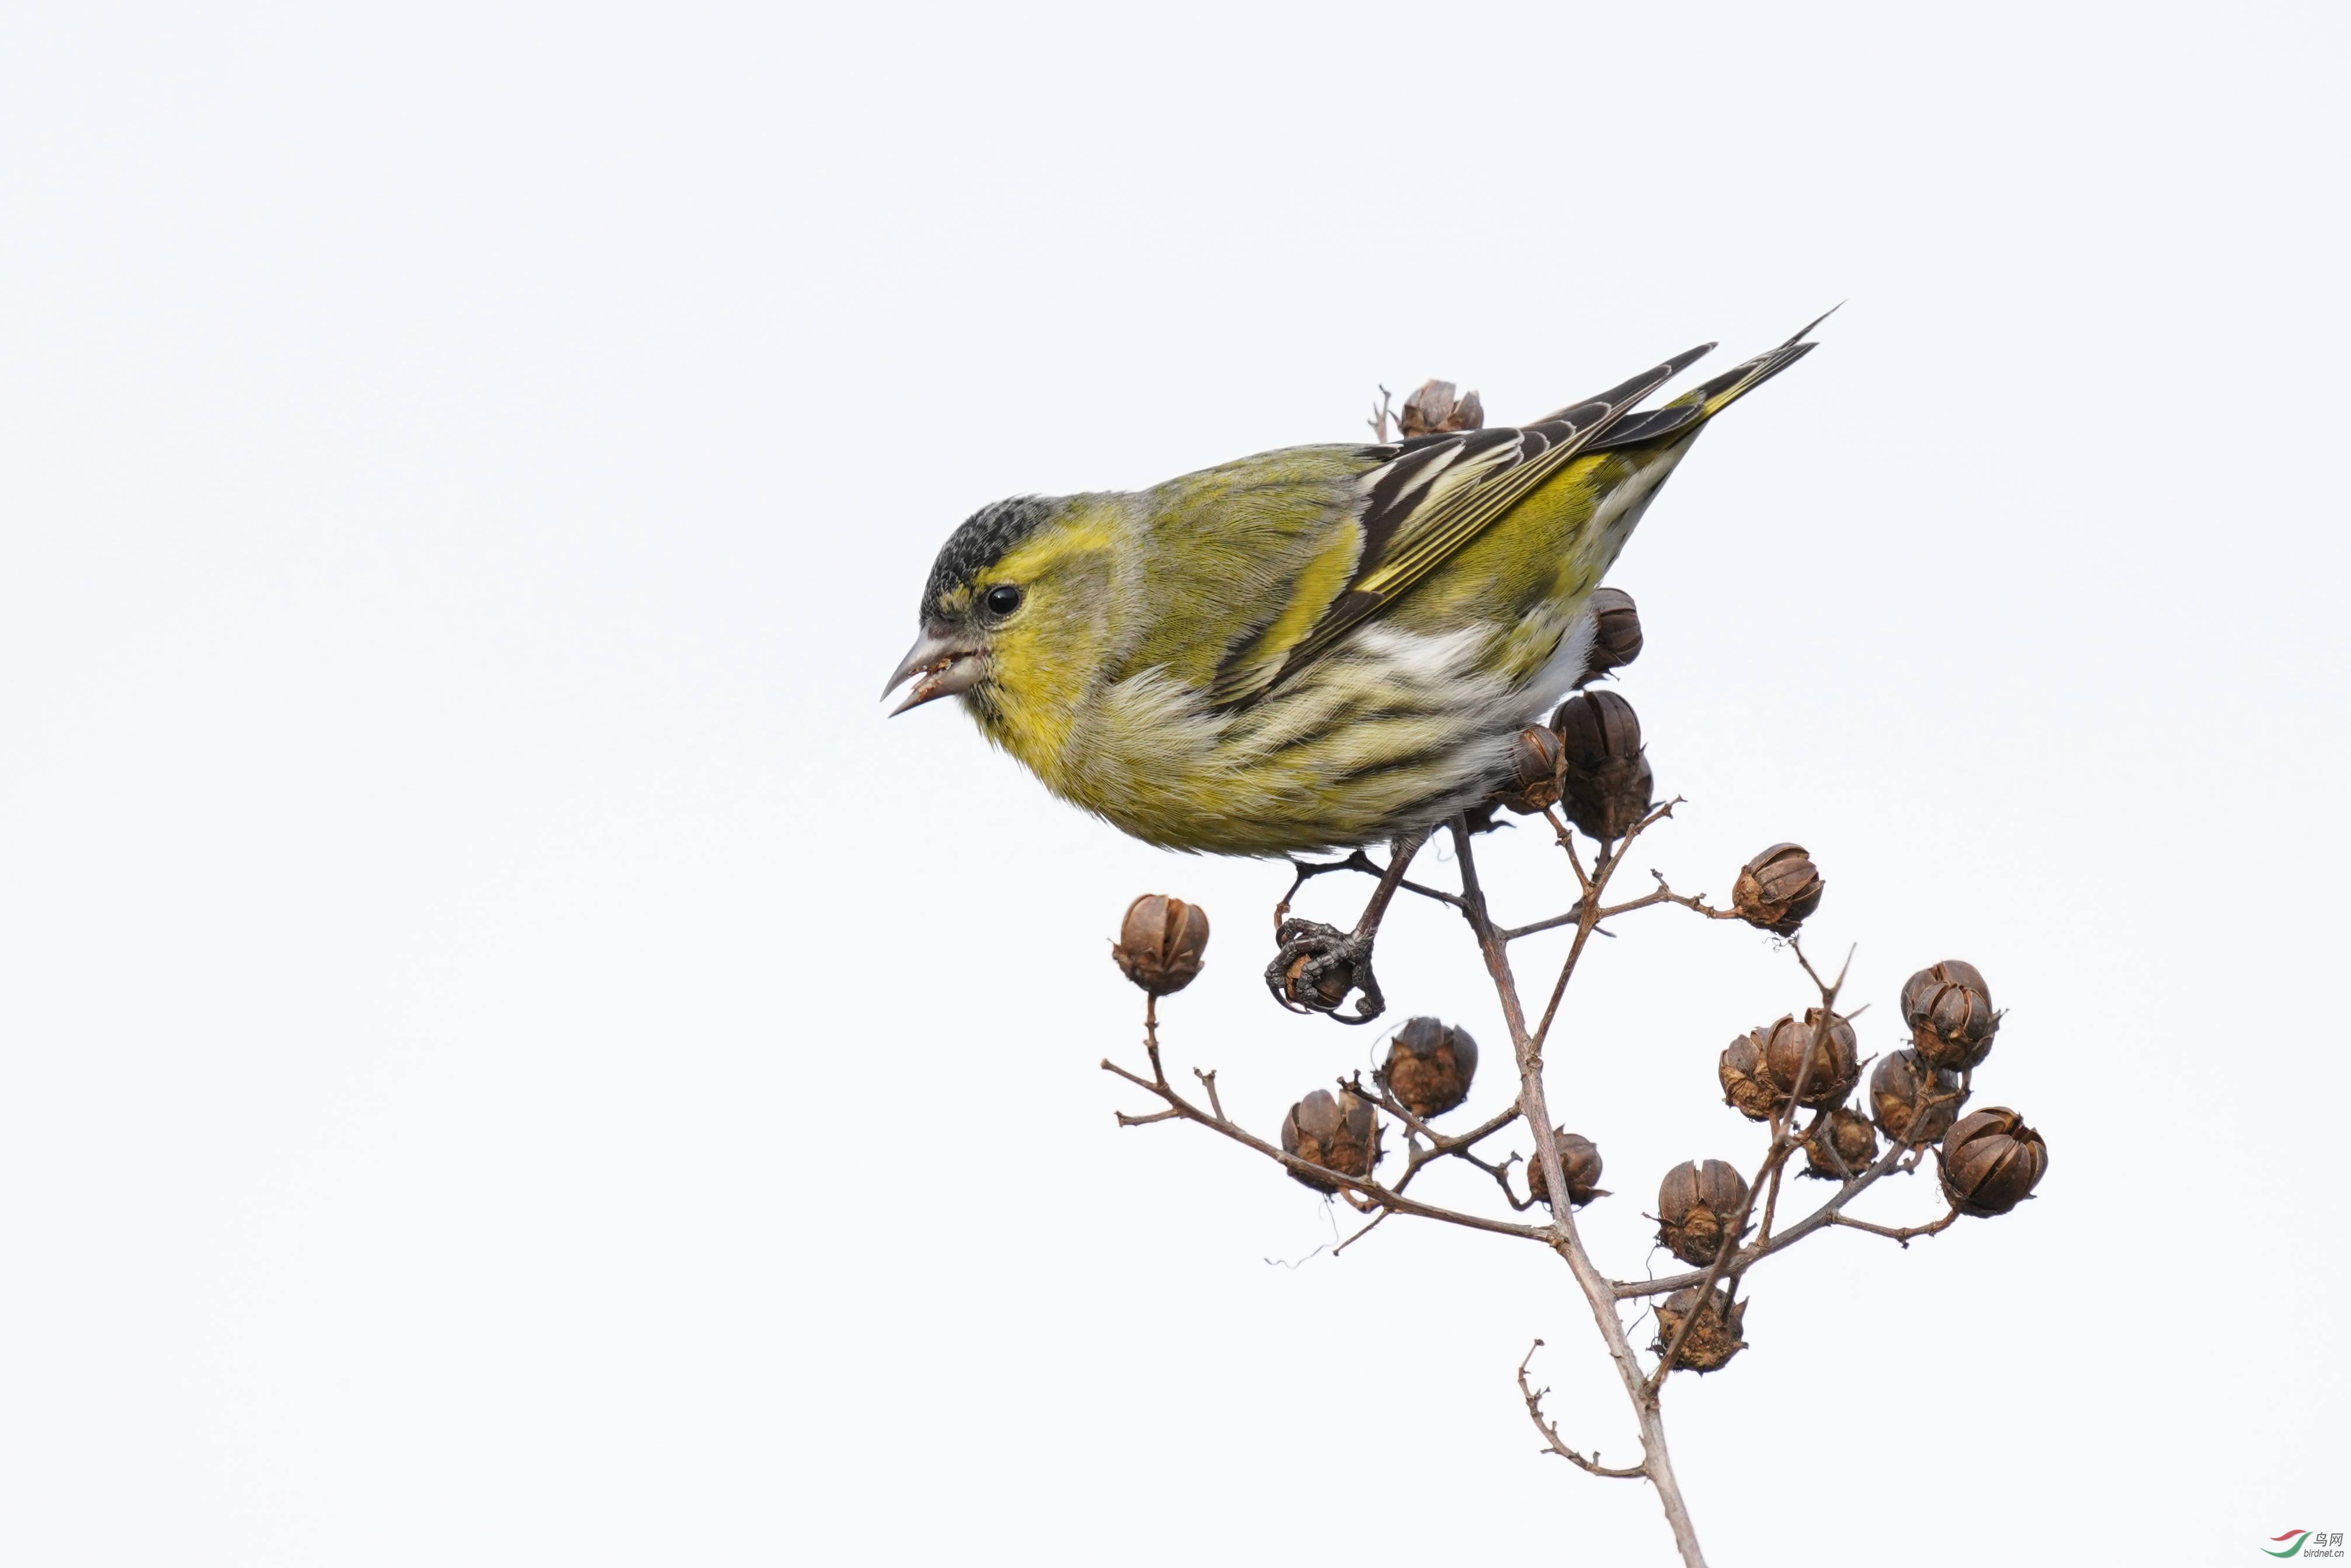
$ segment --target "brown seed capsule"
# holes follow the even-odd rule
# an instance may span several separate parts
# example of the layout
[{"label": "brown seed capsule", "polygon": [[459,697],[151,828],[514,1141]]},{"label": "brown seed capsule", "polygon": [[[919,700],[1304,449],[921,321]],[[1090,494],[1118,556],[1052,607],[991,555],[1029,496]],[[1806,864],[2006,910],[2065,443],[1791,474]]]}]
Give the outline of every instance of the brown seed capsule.
[{"label": "brown seed capsule", "polygon": [[[1858,1041],[1849,1021],[1832,1013],[1816,1046],[1813,1041],[1821,1023],[1821,1009],[1808,1009],[1802,1021],[1786,1015],[1765,1029],[1761,1064],[1761,1077],[1781,1094],[1796,1095],[1799,1075],[1803,1081],[1798,1103],[1811,1109],[1841,1103],[1859,1082]],[[1808,1050],[1812,1060],[1809,1072],[1803,1070]]]},{"label": "brown seed capsule", "polygon": [[1989,1053],[1999,1021],[1982,976],[1971,964],[1948,959],[1911,976],[1901,989],[1901,1005],[1918,1052],[1938,1068],[1959,1071],[1979,1065]]},{"label": "brown seed capsule", "polygon": [[1433,434],[1479,430],[1483,423],[1482,402],[1475,389],[1457,395],[1455,383],[1435,379],[1426,382],[1408,396],[1400,417],[1401,435],[1408,439]]},{"label": "brown seed capsule", "polygon": [[1510,781],[1492,798],[1501,806],[1522,814],[1538,813],[1559,800],[1564,752],[1557,732],[1544,726],[1531,726],[1521,730],[1513,743],[1510,756]]},{"label": "brown seed capsule", "polygon": [[1670,1295],[1657,1306],[1658,1336],[1654,1348],[1661,1356],[1667,1351],[1685,1319],[1698,1315],[1674,1360],[1676,1368],[1703,1374],[1719,1369],[1746,1344],[1741,1336],[1745,1302],[1732,1302],[1729,1289],[1718,1287],[1703,1308],[1697,1287],[1687,1287]]},{"label": "brown seed capsule", "polygon": [[1630,704],[1614,691],[1580,692],[1567,700],[1553,716],[1552,726],[1564,743],[1565,761],[1562,778],[1562,796],[1569,819],[1588,836],[1603,842],[1618,839],[1647,812],[1651,804],[1653,774],[1642,747],[1639,722]]},{"label": "brown seed capsule", "polygon": [[1155,998],[1184,989],[1199,973],[1209,933],[1207,917],[1200,907],[1165,895],[1152,894],[1136,898],[1127,911],[1112,956],[1131,981]]},{"label": "brown seed capsule", "polygon": [[1610,672],[1635,661],[1644,644],[1643,632],[1635,601],[1630,595],[1618,589],[1604,587],[1595,590],[1589,598],[1587,612],[1594,621],[1594,635],[1583,674],[1575,684],[1580,687]]},{"label": "brown seed capsule", "polygon": [[2024,1124],[2017,1113],[2005,1107],[1991,1107],[1969,1114],[1950,1129],[1938,1155],[1943,1192],[1961,1213],[1979,1217],[2004,1215],[2028,1197],[2047,1168],[2047,1147],[2040,1134]]},{"label": "brown seed capsule", "polygon": [[1823,1128],[1805,1140],[1806,1168],[1803,1174],[1813,1177],[1842,1181],[1859,1175],[1878,1157],[1877,1135],[1868,1118],[1858,1112],[1841,1107],[1831,1112]]},{"label": "brown seed capsule", "polygon": [[1661,1185],[1659,1195],[1660,1241],[1677,1257],[1698,1267],[1710,1264],[1726,1243],[1735,1245],[1738,1239],[1732,1231],[1748,1199],[1747,1183],[1736,1169],[1721,1160],[1708,1159],[1702,1163],[1686,1162],[1671,1169]]},{"label": "brown seed capsule", "polygon": [[[1572,1207],[1581,1207],[1606,1193],[1596,1185],[1601,1176],[1604,1163],[1597,1148],[1589,1139],[1560,1128],[1554,1134],[1563,1174],[1568,1185]],[[1531,1197],[1548,1204],[1550,1197],[1548,1179],[1541,1159],[1531,1155],[1527,1164],[1527,1178]]]},{"label": "brown seed capsule", "polygon": [[1476,1071],[1479,1052],[1475,1040],[1465,1030],[1447,1026],[1435,1018],[1411,1019],[1393,1038],[1387,1057],[1377,1076],[1411,1113],[1425,1120],[1455,1109],[1467,1099]]},{"label": "brown seed capsule", "polygon": [[1917,1147],[1935,1144],[1949,1131],[1968,1096],[1956,1072],[1933,1069],[1915,1049],[1904,1049],[1883,1058],[1870,1077],[1870,1103],[1876,1124],[1890,1141]]},{"label": "brown seed capsule", "polygon": [[1750,924],[1782,936],[1792,935],[1805,918],[1818,909],[1824,885],[1806,851],[1797,843],[1782,842],[1768,847],[1743,866],[1733,886],[1733,910]]},{"label": "brown seed capsule", "polygon": [[[1367,1177],[1380,1159],[1380,1129],[1372,1105],[1347,1092],[1335,1098],[1327,1090],[1315,1090],[1290,1107],[1280,1130],[1283,1151],[1300,1159],[1347,1176]],[[1314,1190],[1328,1193],[1338,1191],[1339,1183],[1291,1169],[1293,1177]]]},{"label": "brown seed capsule", "polygon": [[1290,961],[1284,971],[1283,992],[1288,1001],[1305,1009],[1333,1013],[1356,988],[1353,963],[1339,961],[1329,966],[1311,988],[1303,973],[1312,959],[1311,953],[1303,953]]},{"label": "brown seed capsule", "polygon": [[1769,1121],[1789,1104],[1786,1093],[1772,1088],[1762,1074],[1761,1061],[1765,1030],[1757,1030],[1737,1037],[1720,1055],[1718,1072],[1727,1103],[1752,1121]]}]

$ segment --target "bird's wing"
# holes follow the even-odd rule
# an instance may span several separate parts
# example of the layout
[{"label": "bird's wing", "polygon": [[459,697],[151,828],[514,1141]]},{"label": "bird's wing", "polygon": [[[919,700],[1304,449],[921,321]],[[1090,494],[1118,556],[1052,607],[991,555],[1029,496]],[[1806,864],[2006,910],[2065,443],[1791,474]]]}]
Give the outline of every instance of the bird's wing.
[{"label": "bird's wing", "polygon": [[1233,651],[1217,671],[1208,694],[1211,705],[1231,708],[1252,701],[1334,647],[1347,634],[1409,590],[1581,454],[1606,437],[1644,400],[1711,349],[1711,343],[1683,353],[1608,391],[1526,426],[1424,437],[1364,452],[1380,462],[1364,476],[1365,499],[1354,523],[1361,535],[1353,574],[1310,620],[1286,614],[1279,623],[1291,634],[1277,641],[1261,633]]}]

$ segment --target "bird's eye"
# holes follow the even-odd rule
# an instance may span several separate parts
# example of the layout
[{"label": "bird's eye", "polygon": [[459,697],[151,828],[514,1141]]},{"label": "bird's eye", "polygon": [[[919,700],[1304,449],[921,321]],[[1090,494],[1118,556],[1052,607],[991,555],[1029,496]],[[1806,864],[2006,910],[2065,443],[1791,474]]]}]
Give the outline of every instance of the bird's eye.
[{"label": "bird's eye", "polygon": [[1008,616],[1019,608],[1022,601],[1022,591],[1019,587],[1009,584],[999,584],[987,591],[983,601],[986,609],[990,614],[999,617]]}]

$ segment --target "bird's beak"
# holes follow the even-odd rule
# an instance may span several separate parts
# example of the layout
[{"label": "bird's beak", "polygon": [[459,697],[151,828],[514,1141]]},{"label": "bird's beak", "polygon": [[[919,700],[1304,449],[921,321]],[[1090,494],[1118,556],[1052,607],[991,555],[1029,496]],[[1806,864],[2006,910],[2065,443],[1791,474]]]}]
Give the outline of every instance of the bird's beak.
[{"label": "bird's beak", "polygon": [[892,716],[934,700],[969,689],[980,677],[985,649],[977,641],[941,622],[928,622],[909,652],[884,685],[883,697],[914,674],[921,675],[902,703],[892,711]]}]

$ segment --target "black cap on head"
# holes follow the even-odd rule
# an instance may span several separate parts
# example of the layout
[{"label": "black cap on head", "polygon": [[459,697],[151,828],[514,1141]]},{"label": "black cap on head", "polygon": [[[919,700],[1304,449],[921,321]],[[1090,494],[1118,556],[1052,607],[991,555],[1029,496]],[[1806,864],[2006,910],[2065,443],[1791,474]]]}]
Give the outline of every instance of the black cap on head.
[{"label": "black cap on head", "polygon": [[1044,523],[1050,512],[1049,502],[1039,497],[1017,497],[983,507],[957,528],[940,551],[925,586],[919,612],[925,617],[935,613],[943,597],[956,587],[974,584],[981,574]]}]

